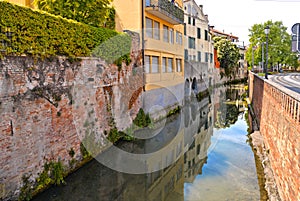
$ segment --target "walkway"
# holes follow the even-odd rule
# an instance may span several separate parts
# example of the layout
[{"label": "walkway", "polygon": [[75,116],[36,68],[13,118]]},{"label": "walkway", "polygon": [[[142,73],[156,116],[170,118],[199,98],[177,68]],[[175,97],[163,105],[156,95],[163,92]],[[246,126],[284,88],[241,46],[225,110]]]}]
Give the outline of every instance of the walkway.
[{"label": "walkway", "polygon": [[295,92],[300,93],[300,73],[290,73],[288,74],[281,74],[273,75],[269,76],[269,80],[270,80]]}]

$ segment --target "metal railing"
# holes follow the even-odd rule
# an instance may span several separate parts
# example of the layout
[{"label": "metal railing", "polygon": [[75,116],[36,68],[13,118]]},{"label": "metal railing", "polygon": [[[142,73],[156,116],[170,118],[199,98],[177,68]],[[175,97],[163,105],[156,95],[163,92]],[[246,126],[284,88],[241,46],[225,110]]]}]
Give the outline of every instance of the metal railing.
[{"label": "metal railing", "polygon": [[146,0],[146,7],[148,7],[159,8],[161,12],[182,24],[184,23],[184,11],[176,6],[175,4],[167,0]]}]

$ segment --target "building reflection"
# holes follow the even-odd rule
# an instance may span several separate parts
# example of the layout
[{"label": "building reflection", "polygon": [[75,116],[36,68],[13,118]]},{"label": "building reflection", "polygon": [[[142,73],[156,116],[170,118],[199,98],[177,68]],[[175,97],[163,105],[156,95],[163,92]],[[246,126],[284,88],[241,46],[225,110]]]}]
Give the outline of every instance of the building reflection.
[{"label": "building reflection", "polygon": [[184,156],[184,172],[185,182],[192,183],[198,174],[202,174],[202,166],[206,163],[207,159],[207,152],[209,147],[211,143],[211,136],[213,135],[212,120],[212,112],[210,100],[210,97],[204,97],[200,102],[196,101],[192,101],[191,104],[187,104],[185,110],[185,124],[186,150]]},{"label": "building reflection", "polygon": [[180,113],[168,119],[161,130],[159,125],[153,128],[153,132],[158,132],[153,137],[146,140],[140,140],[136,142],[123,142],[118,145],[123,150],[133,153],[155,153],[165,148],[168,148],[160,154],[155,154],[146,161],[146,166],[151,173],[143,174],[129,174],[116,171],[106,167],[95,160],[80,169],[66,179],[67,185],[59,187],[53,187],[35,198],[34,200],[88,200],[97,200],[144,201],[142,200],[153,201],[167,200],[174,201],[184,201],[184,182],[192,182],[197,175],[202,173],[202,168],[207,159],[207,151],[211,143],[210,139],[213,133],[212,123],[213,111],[210,97],[205,97],[200,100],[190,98],[182,109]]}]

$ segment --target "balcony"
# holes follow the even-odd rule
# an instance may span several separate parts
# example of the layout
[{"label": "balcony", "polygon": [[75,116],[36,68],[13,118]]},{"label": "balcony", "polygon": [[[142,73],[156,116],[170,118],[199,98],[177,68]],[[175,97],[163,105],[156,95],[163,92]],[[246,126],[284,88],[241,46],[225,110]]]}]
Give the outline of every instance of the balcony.
[{"label": "balcony", "polygon": [[173,3],[167,0],[146,0],[146,11],[174,25],[179,24],[183,24],[184,22],[184,11],[179,8]]}]

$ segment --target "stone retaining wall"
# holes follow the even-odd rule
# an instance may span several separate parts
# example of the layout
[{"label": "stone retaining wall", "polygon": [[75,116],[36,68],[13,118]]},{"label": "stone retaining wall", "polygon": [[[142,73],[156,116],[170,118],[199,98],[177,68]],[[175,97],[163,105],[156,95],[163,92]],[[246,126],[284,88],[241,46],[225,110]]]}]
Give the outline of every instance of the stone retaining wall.
[{"label": "stone retaining wall", "polygon": [[265,80],[250,72],[249,77],[249,87],[250,99],[259,124],[260,132],[263,136],[271,166],[273,171],[281,199],[285,201],[291,201],[300,200],[300,118],[300,95],[273,83],[269,80]]},{"label": "stone retaining wall", "polygon": [[[99,58],[81,58],[77,61],[60,57],[45,59],[36,59],[31,57],[17,56],[6,57],[0,60],[0,165],[0,200],[13,200],[17,198],[23,185],[22,178],[25,175],[29,176],[29,180],[34,182],[43,169],[46,162],[53,161],[61,161],[68,171],[83,159],[80,149],[80,144],[87,134],[95,134],[100,145],[104,148],[109,144],[106,139],[106,135],[113,126],[121,130],[129,126],[141,106],[141,97],[143,86],[143,74],[141,62],[141,53],[139,49],[139,37],[132,34],[131,64],[127,66],[123,63],[121,69],[114,65],[109,65]],[[95,150],[97,154],[103,150]],[[74,155],[70,153],[74,150]]]}]

